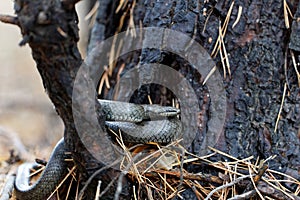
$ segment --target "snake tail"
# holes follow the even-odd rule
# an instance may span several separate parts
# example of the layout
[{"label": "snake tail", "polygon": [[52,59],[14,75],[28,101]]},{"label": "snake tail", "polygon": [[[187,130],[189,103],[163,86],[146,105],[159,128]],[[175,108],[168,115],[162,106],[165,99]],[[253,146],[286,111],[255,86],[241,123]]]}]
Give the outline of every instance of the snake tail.
[{"label": "snake tail", "polygon": [[42,200],[47,199],[68,173],[67,166],[65,159],[65,150],[64,139],[62,138],[57,144],[53,151],[47,164],[43,172],[38,180],[33,184],[29,186],[30,170],[38,164],[32,163],[25,163],[20,166],[18,170],[15,182],[15,192],[17,199],[22,200]]}]

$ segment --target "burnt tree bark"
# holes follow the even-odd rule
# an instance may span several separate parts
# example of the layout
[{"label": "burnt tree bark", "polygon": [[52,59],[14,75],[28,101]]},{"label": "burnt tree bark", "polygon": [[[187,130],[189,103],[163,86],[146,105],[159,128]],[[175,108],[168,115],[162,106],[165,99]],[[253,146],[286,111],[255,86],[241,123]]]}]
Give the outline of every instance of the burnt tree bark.
[{"label": "burnt tree bark", "polygon": [[[234,5],[224,41],[228,55],[231,68],[231,75],[224,80],[227,102],[226,122],[216,147],[238,158],[244,158],[251,155],[265,159],[272,155],[278,156],[269,162],[269,167],[290,174],[300,180],[299,172],[300,168],[300,92],[295,71],[289,55],[288,58],[287,71],[284,70],[285,54],[289,47],[293,50],[298,63],[299,21],[295,20],[292,26],[293,33],[290,40],[290,30],[285,27],[282,1],[278,0],[271,1],[257,1],[237,0]],[[74,124],[73,113],[81,110],[73,110],[72,103],[73,87],[76,74],[82,63],[76,44],[78,39],[77,17],[74,8],[75,1],[39,1],[17,0],[15,8],[18,16],[14,21],[21,29],[24,38],[21,44],[28,43],[32,49],[32,53],[46,89],[65,125],[65,140],[82,177],[83,182],[99,168],[105,166],[90,154],[82,143]],[[219,23],[223,24],[232,1],[192,1],[170,0],[159,1],[153,0],[138,1],[130,0],[117,12],[119,1],[112,0],[100,1],[100,3],[95,24],[91,32],[89,51],[93,49],[96,44],[123,30],[127,30],[133,21],[136,26],[140,24],[145,27],[162,27],[182,32],[193,38],[211,52],[219,34]],[[199,99],[199,105],[201,118],[197,132],[197,137],[189,149],[193,153],[199,153],[203,136],[209,130],[210,112],[210,101],[206,95],[209,91],[206,86],[201,86],[205,76],[194,71],[184,59],[170,53],[155,49],[143,49],[119,58],[110,79],[110,85],[115,86],[119,70],[124,66],[124,71],[134,68],[139,62],[150,63],[158,62],[170,66],[179,71],[190,81]],[[146,103],[148,93],[155,103],[170,104],[171,93],[164,88],[156,85],[149,85],[140,88],[130,100],[137,103]],[[93,199],[96,180],[103,180],[102,189],[120,172],[112,169],[108,169],[96,177],[86,193],[85,199]],[[98,137],[96,127],[90,125],[88,118],[84,115],[83,127],[89,127],[85,136],[91,142]],[[284,86],[287,81],[288,87],[288,95],[286,96],[277,131],[274,131]],[[125,178],[121,195],[121,199],[131,199],[132,183]],[[89,102],[94,102],[97,98],[77,99],[82,102],[83,108],[89,111]],[[101,106],[95,102],[99,123],[103,126],[104,119],[101,113]],[[299,13],[298,1],[291,1],[289,5],[293,13]],[[111,90],[103,88],[101,98],[113,98]],[[232,26],[238,15],[238,6],[242,6],[242,14],[236,26]],[[86,71],[86,76],[80,80],[83,86],[89,81],[90,73]],[[223,74],[220,58],[215,58],[219,72]],[[104,198],[111,199],[115,190],[113,186]],[[106,152],[98,152],[106,157]]]},{"label": "burnt tree bark", "polygon": [[[227,93],[227,107],[226,122],[223,134],[218,144],[220,148],[237,157],[246,157],[251,155],[265,159],[272,155],[277,155],[277,159],[270,161],[270,167],[296,174],[299,169],[299,123],[300,119],[299,106],[299,90],[296,73],[289,55],[288,60],[287,72],[284,71],[285,55],[290,41],[290,48],[296,51],[296,59],[298,50],[299,36],[297,14],[292,27],[293,33],[290,39],[290,30],[285,27],[283,5],[281,1],[262,2],[252,1],[235,1],[224,41],[227,50],[232,73],[224,82]],[[163,27],[183,32],[193,38],[211,52],[219,34],[218,30],[219,24],[224,22],[232,1],[225,1],[201,3],[197,1],[174,1],[170,0],[162,1],[149,0],[142,2],[138,1],[134,8],[134,21],[137,25],[141,19],[144,27]],[[200,108],[205,102],[203,97],[207,89],[200,84],[204,77],[193,73],[184,61],[168,52],[149,50],[142,50],[140,58],[133,59],[125,66],[132,69],[132,63],[145,62],[160,62],[174,67],[187,77],[193,80],[189,83],[199,90]],[[99,10],[98,18],[91,37],[100,36],[94,32],[102,30],[102,39],[111,36],[119,25],[120,17],[109,17],[114,10],[113,6],[105,12]],[[279,110],[285,81],[288,85],[288,91],[279,123],[278,130],[274,132],[276,120]],[[154,86],[149,95],[158,102],[162,99],[162,93],[157,94]],[[145,103],[147,100],[139,95],[143,93],[148,94],[146,88],[142,88],[140,94],[132,100]],[[299,13],[298,2],[294,1],[289,4],[294,14]],[[233,25],[238,16],[238,6],[242,7],[242,14],[234,29]],[[219,72],[223,74],[220,58],[215,59]],[[195,141],[192,151],[197,153],[199,144]],[[110,19],[109,23],[116,26],[109,26],[104,19]],[[209,120],[208,115],[204,121],[205,126]],[[128,29],[124,21],[123,30]],[[109,5],[117,5],[113,0]],[[110,83],[114,85],[115,77]],[[96,43],[92,39],[90,44]],[[209,110],[208,105],[205,114]]]}]

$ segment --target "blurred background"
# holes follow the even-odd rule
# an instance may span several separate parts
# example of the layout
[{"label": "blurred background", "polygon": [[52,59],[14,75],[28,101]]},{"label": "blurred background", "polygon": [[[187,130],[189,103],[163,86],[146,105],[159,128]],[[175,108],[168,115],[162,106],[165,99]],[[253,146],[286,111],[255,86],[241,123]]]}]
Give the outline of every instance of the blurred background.
[{"label": "blurred background", "polygon": [[[47,158],[52,148],[63,134],[63,125],[45,91],[43,87],[41,79],[37,71],[35,63],[32,58],[30,49],[28,45],[21,47],[17,45],[21,40],[21,34],[18,27],[0,22],[0,158],[4,159],[9,157],[9,149],[15,149],[15,144],[10,140],[14,138],[20,138],[21,141],[30,152],[38,157],[42,155]],[[0,14],[14,14],[13,7],[13,2],[9,0],[3,0],[0,4]],[[87,40],[85,36],[87,25],[82,18],[81,23],[81,31],[82,39],[80,45],[83,50]],[[84,17],[86,13],[82,2],[78,9],[82,11],[80,18]]]}]

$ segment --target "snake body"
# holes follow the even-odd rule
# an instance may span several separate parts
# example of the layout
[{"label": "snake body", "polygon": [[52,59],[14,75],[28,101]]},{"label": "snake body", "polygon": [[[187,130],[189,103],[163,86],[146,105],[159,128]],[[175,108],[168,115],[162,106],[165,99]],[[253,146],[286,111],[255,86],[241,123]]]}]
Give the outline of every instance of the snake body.
[{"label": "snake body", "polygon": [[67,167],[65,160],[65,152],[64,139],[62,138],[56,145],[43,172],[38,180],[33,185],[29,185],[30,170],[38,165],[35,163],[25,163],[21,165],[18,169],[15,181],[15,192],[17,199],[23,200],[42,200],[47,199],[59,184],[68,172]]},{"label": "snake body", "polygon": [[[168,143],[177,138],[181,132],[181,124],[179,120],[176,116],[181,111],[173,107],[167,107],[156,105],[140,105],[129,103],[105,100],[99,100],[106,118],[106,126],[111,130],[117,133],[121,130],[123,140],[128,142],[137,143],[155,142],[160,143]],[[29,185],[30,169],[37,165],[33,163],[23,163],[18,169],[15,184],[16,198],[22,200],[42,200],[47,199],[63,179],[68,172],[65,160],[65,147],[63,137],[55,147],[49,159],[49,161],[40,178],[33,185]]]}]

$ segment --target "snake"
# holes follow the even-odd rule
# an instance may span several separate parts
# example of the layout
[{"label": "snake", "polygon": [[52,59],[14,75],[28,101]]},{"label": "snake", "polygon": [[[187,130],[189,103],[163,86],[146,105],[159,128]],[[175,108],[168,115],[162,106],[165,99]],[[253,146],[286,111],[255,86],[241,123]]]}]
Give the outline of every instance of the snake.
[{"label": "snake", "polygon": [[[180,110],[174,107],[168,106],[162,106],[154,104],[149,105],[147,104],[143,105],[131,103],[107,100],[98,100],[106,117],[105,125],[110,131],[117,132],[121,131],[122,138],[125,142],[136,143],[141,143],[154,142],[162,144],[170,143],[172,141],[180,137],[182,126],[180,121],[177,116],[180,112]],[[65,143],[63,138],[58,141],[51,154],[48,162],[39,179],[31,185],[29,184],[30,180],[30,169],[36,168],[39,164],[27,162],[22,164],[18,167],[15,182],[15,192],[17,199],[24,200],[43,200],[48,198],[68,173],[67,162],[66,164]]]}]

